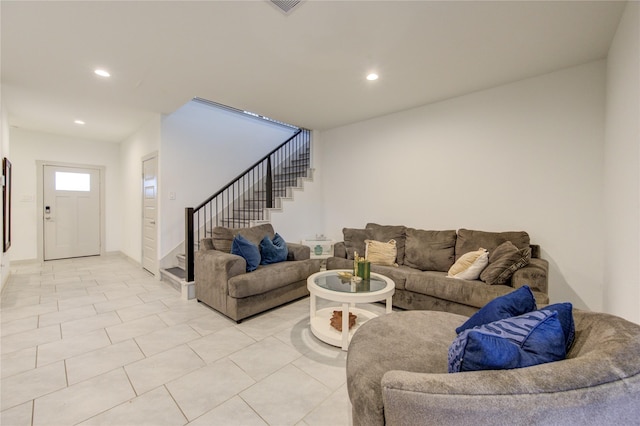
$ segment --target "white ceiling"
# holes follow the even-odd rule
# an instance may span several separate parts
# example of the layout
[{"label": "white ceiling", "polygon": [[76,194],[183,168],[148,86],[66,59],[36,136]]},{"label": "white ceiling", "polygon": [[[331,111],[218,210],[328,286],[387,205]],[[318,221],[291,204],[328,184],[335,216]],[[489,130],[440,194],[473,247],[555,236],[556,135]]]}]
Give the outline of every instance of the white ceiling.
[{"label": "white ceiling", "polygon": [[[606,57],[625,3],[609,1],[469,1],[304,1],[287,16],[266,0],[244,1],[0,1],[2,102],[9,112],[11,126],[85,138],[119,142],[135,131],[155,113],[169,114],[197,96],[311,129],[326,129],[406,109]],[[105,81],[92,73],[97,66],[108,69],[113,76]],[[381,76],[377,82],[365,81],[365,75],[374,69]],[[77,117],[87,123],[82,127],[72,124]]]}]

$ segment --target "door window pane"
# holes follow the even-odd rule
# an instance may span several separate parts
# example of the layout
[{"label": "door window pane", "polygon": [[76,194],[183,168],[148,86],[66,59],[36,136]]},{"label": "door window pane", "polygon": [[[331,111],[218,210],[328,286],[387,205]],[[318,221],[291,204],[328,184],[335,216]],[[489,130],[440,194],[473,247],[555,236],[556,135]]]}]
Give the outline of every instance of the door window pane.
[{"label": "door window pane", "polygon": [[55,190],[72,191],[90,191],[90,174],[86,173],[59,172],[55,172]]}]

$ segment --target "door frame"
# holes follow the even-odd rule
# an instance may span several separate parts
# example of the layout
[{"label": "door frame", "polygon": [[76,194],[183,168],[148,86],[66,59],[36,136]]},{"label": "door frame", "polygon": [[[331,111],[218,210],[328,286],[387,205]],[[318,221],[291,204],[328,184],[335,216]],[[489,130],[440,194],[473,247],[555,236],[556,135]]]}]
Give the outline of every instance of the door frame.
[{"label": "door frame", "polygon": [[44,263],[44,230],[43,217],[44,205],[43,201],[44,193],[44,179],[43,166],[83,168],[98,170],[100,178],[99,192],[100,214],[100,256],[104,255],[106,251],[105,208],[105,173],[106,167],[97,165],[71,163],[52,161],[40,160],[36,160],[36,172],[37,190],[36,200],[37,244],[37,260]]},{"label": "door frame", "polygon": [[140,191],[141,196],[140,203],[140,245],[140,264],[143,265],[144,253],[144,183],[144,162],[156,158],[156,243],[156,266],[154,271],[147,271],[154,275],[157,279],[161,278],[160,272],[159,247],[160,214],[159,216],[160,206],[159,188],[160,186],[160,178],[159,167],[160,169],[159,154],[157,150],[142,157],[140,163],[140,178],[141,176]]}]

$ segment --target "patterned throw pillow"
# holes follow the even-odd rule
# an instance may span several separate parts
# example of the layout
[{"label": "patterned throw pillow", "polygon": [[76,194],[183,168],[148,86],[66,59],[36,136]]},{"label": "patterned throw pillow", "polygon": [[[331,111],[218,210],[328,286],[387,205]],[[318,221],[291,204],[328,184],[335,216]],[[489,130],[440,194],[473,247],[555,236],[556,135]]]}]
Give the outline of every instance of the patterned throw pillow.
[{"label": "patterned throw pillow", "polygon": [[521,368],[564,359],[566,354],[564,334],[556,311],[542,310],[532,312],[519,316],[497,321],[467,330],[458,335],[450,347],[448,355],[448,369],[450,373],[466,371],[495,370]]},{"label": "patterned throw pillow", "polygon": [[396,262],[397,253],[396,240],[391,240],[386,243],[372,240],[365,240],[365,259],[370,261],[373,264],[392,266],[399,266]]},{"label": "patterned throw pillow", "polygon": [[519,250],[511,241],[506,241],[489,253],[489,265],[481,272],[480,279],[488,284],[505,284],[511,277],[516,270],[525,266],[529,263],[531,256],[531,251],[530,246]]}]

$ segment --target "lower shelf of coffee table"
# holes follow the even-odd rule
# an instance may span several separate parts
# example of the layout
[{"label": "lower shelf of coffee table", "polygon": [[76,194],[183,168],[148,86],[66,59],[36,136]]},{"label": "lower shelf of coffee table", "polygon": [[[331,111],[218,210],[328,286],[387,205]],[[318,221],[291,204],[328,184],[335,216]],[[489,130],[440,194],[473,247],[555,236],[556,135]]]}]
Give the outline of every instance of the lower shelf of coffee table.
[{"label": "lower shelf of coffee table", "polygon": [[[342,347],[343,333],[330,326],[330,321],[334,311],[341,311],[341,307],[337,306],[336,307],[326,308],[318,310],[314,316],[310,318],[310,327],[312,332],[316,337],[324,342],[337,347]],[[356,323],[349,331],[349,336],[349,341],[358,327],[368,320],[378,316],[376,313],[363,309],[350,307],[349,312],[357,316]]]}]

